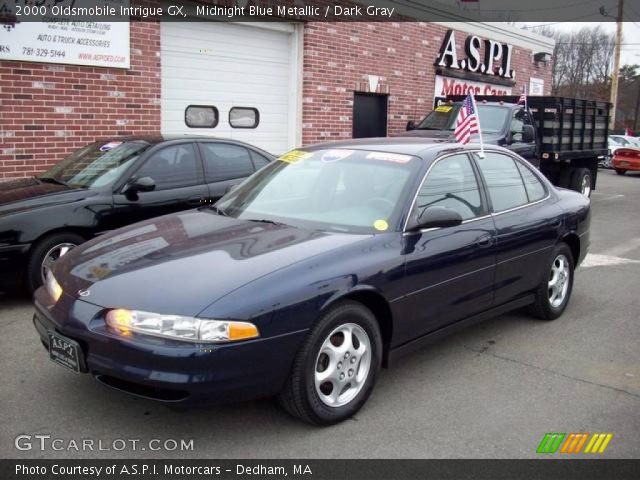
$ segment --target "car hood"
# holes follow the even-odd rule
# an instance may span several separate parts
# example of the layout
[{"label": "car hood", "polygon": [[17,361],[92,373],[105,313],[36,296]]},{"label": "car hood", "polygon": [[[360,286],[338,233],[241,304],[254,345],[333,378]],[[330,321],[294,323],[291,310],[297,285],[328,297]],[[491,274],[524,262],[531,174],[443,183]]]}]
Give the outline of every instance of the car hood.
[{"label": "car hood", "polygon": [[212,210],[204,208],[165,216],[130,226],[99,237],[76,248],[56,263],[54,274],[66,294],[103,307],[117,307],[193,316],[215,301],[254,280],[308,258],[358,241],[369,236],[322,232],[281,225],[253,222],[215,215]]},{"label": "car hood", "polygon": [[42,182],[33,177],[4,182],[0,182],[0,215],[14,213],[34,208],[73,201],[76,201],[80,197],[84,197],[88,194],[88,190],[74,188],[63,185]]}]

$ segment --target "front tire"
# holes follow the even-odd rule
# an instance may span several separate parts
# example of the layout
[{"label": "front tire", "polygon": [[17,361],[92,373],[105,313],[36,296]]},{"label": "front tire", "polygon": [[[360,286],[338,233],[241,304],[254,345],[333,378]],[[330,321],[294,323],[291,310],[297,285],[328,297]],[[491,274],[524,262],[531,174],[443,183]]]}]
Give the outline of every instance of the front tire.
[{"label": "front tire", "polygon": [[372,312],[362,304],[352,301],[345,301],[339,303],[322,316],[313,328],[309,336],[296,356],[290,376],[279,397],[281,405],[291,414],[307,422],[319,425],[332,425],[351,417],[364,405],[372,391],[381,365],[382,355],[382,338],[378,324]]},{"label": "front tire", "polygon": [[616,174],[620,175],[624,175],[626,174],[626,170],[622,169],[615,169]]},{"label": "front tire", "polygon": [[63,232],[46,236],[38,241],[34,246],[31,251],[27,265],[27,286],[29,293],[33,294],[33,292],[43,284],[47,273],[54,261],[85,241],[80,235],[70,232]]},{"label": "front tire", "polygon": [[530,310],[533,315],[538,318],[544,320],[554,320],[561,316],[569,302],[572,291],[574,275],[574,262],[571,250],[566,243],[559,243],[553,252],[552,261],[547,269],[548,273],[542,281],[536,291],[536,299]]}]

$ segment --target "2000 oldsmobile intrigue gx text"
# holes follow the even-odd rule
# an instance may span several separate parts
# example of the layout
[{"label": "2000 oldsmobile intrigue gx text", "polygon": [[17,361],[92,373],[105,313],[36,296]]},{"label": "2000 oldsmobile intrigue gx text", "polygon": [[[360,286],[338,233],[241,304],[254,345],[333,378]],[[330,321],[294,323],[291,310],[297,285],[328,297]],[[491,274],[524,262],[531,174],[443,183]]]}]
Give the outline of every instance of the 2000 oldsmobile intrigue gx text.
[{"label": "2000 oldsmobile intrigue gx text", "polygon": [[52,359],[76,371],[89,372],[102,383],[133,394],[172,403],[218,402],[278,394],[286,410],[310,422],[329,425],[351,416],[365,403],[373,388],[379,368],[401,354],[463,326],[511,309],[528,306],[537,317],[551,321],[562,314],[571,296],[574,269],[585,256],[589,241],[590,201],[579,193],[555,188],[527,162],[501,147],[490,147],[482,159],[477,147],[434,143],[424,139],[397,138],[325,144],[290,152],[250,177],[212,207],[164,216],[115,231],[79,246],[58,261],[36,296],[35,325]]}]

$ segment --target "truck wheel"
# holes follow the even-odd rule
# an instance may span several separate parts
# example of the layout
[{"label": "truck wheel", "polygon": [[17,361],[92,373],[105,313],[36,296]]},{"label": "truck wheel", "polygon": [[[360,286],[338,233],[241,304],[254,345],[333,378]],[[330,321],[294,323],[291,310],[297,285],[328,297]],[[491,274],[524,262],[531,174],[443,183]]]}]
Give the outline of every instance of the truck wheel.
[{"label": "truck wheel", "polygon": [[571,177],[570,185],[570,189],[582,193],[586,198],[590,197],[592,188],[592,178],[590,170],[586,168],[576,168]]},{"label": "truck wheel", "polygon": [[626,170],[619,169],[615,169],[616,173],[619,175],[624,175],[626,174]]}]

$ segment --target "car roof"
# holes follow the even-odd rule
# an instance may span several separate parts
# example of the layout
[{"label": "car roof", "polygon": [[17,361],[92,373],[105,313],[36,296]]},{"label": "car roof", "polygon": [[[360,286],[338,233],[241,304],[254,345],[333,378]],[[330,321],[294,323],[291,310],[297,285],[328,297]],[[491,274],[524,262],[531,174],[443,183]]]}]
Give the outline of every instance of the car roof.
[{"label": "car roof", "polygon": [[[350,149],[402,154],[415,156],[427,160],[432,159],[444,153],[459,151],[471,151],[480,149],[480,145],[475,143],[471,143],[464,145],[457,143],[453,143],[443,139],[438,139],[419,137],[379,137],[377,138],[369,138],[320,143],[303,147],[303,150],[308,151],[331,149]],[[510,152],[506,149],[493,145],[487,145],[484,150],[501,151]]]},{"label": "car roof", "polygon": [[137,141],[146,142],[152,145],[156,145],[165,142],[185,140],[190,141],[204,140],[229,143],[249,147],[258,152],[273,159],[274,155],[260,148],[246,142],[239,140],[221,137],[207,135],[187,134],[141,134],[139,135],[118,136],[97,138],[94,142],[135,142]]}]

